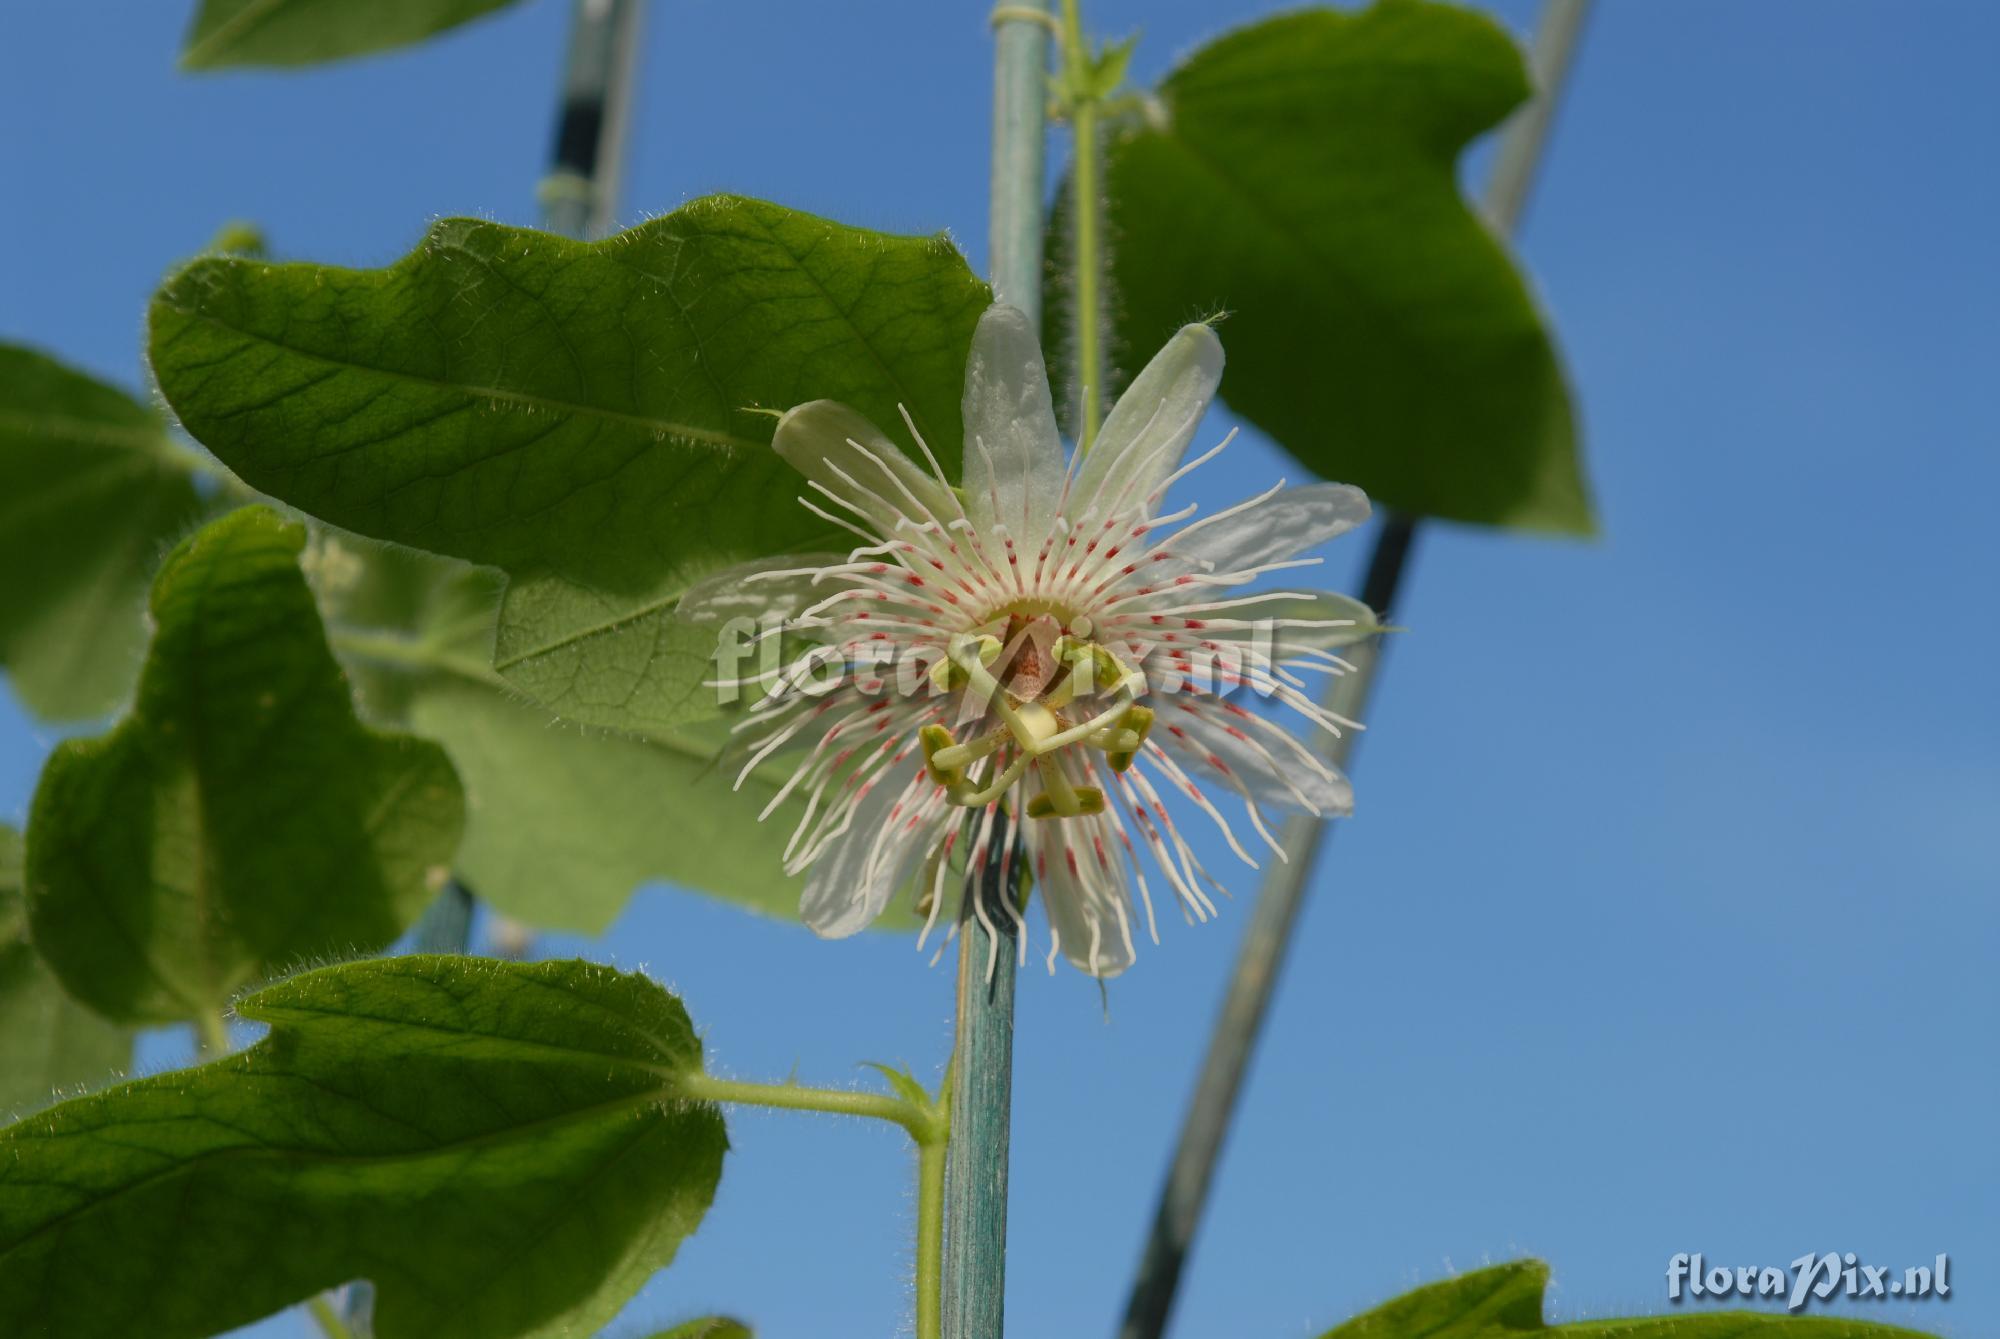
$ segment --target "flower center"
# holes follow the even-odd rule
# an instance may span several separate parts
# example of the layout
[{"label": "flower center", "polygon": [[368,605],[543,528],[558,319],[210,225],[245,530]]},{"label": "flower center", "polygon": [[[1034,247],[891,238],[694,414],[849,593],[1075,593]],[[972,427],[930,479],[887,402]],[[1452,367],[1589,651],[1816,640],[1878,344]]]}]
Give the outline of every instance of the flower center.
[{"label": "flower center", "polygon": [[[926,725],[918,732],[932,779],[946,788],[952,804],[979,808],[998,801],[1034,766],[1042,787],[1026,806],[1030,818],[1074,816],[1103,812],[1106,797],[1098,787],[1074,785],[1061,767],[1060,752],[1078,745],[1102,751],[1115,772],[1129,769],[1152,724],[1153,712],[1135,700],[1145,692],[1145,676],[1123,662],[1106,646],[1070,632],[1048,635],[1054,620],[1046,613],[1029,618],[1017,610],[1008,619],[1009,642],[1016,648],[1002,680],[993,672],[1004,651],[998,637],[964,632],[951,639],[939,686],[963,691],[968,701],[999,720],[994,730],[961,744],[943,724]],[[1007,760],[977,783],[968,776],[969,767],[997,753]]]}]

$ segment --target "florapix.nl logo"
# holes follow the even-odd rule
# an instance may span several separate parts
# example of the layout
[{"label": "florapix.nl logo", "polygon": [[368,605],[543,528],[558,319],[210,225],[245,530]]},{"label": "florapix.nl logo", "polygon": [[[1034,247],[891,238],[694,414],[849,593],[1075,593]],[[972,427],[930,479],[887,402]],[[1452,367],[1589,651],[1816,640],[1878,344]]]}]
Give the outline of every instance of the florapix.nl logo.
[{"label": "florapix.nl logo", "polygon": [[1678,1253],[1671,1257],[1666,1273],[1668,1301],[1679,1304],[1686,1298],[1725,1301],[1751,1297],[1784,1298],[1787,1310],[1800,1311],[1813,1301],[1826,1302],[1837,1295],[1855,1299],[1947,1299],[1951,1292],[1948,1255],[1940,1252],[1930,1263],[1897,1268],[1863,1263],[1855,1252],[1806,1253],[1788,1266],[1725,1265],[1707,1266],[1702,1253]]}]

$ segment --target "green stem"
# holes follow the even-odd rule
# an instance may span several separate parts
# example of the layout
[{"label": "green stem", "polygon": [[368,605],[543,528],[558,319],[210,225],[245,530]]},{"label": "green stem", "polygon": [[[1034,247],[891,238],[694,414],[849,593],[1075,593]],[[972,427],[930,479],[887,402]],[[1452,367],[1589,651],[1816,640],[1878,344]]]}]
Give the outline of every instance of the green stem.
[{"label": "green stem", "polygon": [[305,1305],[327,1339],[353,1339],[354,1332],[343,1320],[325,1294],[310,1298]]},{"label": "green stem", "polygon": [[890,1094],[851,1090],[810,1087],[789,1083],[775,1085],[719,1078],[702,1072],[681,1077],[676,1084],[681,1095],[698,1100],[878,1119],[897,1124],[907,1131],[920,1147],[945,1138],[944,1118],[937,1107],[921,1105]]},{"label": "green stem", "polygon": [[790,1083],[775,1085],[725,1079],[700,1073],[680,1077],[676,1084],[681,1095],[698,1100],[885,1120],[906,1130],[917,1146],[919,1161],[916,1261],[916,1339],[941,1339],[941,1316],[945,1170],[950,1131],[949,1096],[937,1103],[922,1103],[892,1094],[811,1087]]},{"label": "green stem", "polygon": [[944,1230],[944,1185],[949,1140],[941,1138],[919,1145],[919,1171],[917,1209],[916,1281],[916,1339],[941,1339],[943,1234]]},{"label": "green stem", "polygon": [[201,1057],[205,1059],[217,1059],[229,1053],[230,1045],[225,1017],[220,1008],[200,1011],[194,1019]]},{"label": "green stem", "polygon": [[1069,91],[1067,111],[1072,129],[1071,220],[1074,380],[1078,388],[1077,450],[1080,456],[1091,448],[1100,427],[1106,372],[1102,347],[1101,281],[1103,268],[1101,245],[1101,151],[1099,94],[1085,91],[1082,73],[1089,69],[1090,55],[1083,33],[1078,0],[1063,0],[1062,58],[1067,76],[1061,83]]},{"label": "green stem", "polygon": [[328,642],[335,651],[355,658],[394,668],[446,672],[490,687],[504,688],[505,682],[485,661],[447,651],[434,640],[378,630],[344,627],[336,624],[328,628]]},{"label": "green stem", "polygon": [[210,480],[223,492],[240,501],[251,502],[259,500],[260,495],[212,456],[188,445],[175,437],[162,433],[157,440],[157,452],[170,464],[194,477]]}]

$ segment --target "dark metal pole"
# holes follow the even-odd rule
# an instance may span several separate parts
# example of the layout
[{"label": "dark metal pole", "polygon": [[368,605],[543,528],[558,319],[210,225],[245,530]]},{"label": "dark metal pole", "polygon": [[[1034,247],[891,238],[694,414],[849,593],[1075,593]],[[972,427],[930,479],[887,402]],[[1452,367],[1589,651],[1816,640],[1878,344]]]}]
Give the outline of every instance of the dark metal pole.
[{"label": "dark metal pole", "polygon": [[[1289,860],[1274,867],[1258,897],[1159,1200],[1120,1332],[1121,1339],[1159,1339],[1165,1332],[1199,1219],[1314,865],[1328,829],[1326,822],[1299,814],[1287,824],[1282,842]],[[1591,0],[1547,0],[1530,57],[1540,95],[1516,114],[1503,135],[1488,193],[1487,215],[1501,232],[1511,231],[1523,209]],[[1408,566],[1418,527],[1414,517],[1388,516],[1373,547],[1361,599],[1382,614],[1392,610]],[[1383,654],[1379,639],[1347,654],[1356,669],[1331,683],[1325,701],[1332,713],[1354,719],[1362,718]],[[1333,740],[1327,757],[1341,767],[1352,754],[1353,734]]]},{"label": "dark metal pole", "polygon": [[546,230],[575,237],[596,237],[606,232],[613,217],[621,183],[639,10],[638,0],[575,0],[564,84],[552,154],[551,172],[540,187]]}]

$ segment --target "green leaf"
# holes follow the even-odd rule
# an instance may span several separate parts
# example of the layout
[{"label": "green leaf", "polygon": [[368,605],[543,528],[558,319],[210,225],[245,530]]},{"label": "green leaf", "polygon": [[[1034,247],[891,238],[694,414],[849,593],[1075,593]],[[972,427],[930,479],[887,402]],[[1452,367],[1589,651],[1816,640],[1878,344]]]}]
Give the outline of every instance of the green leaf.
[{"label": "green leaf", "polygon": [[1406,1339],[1415,1334],[1429,1339],[1471,1339],[1542,1330],[1542,1298],[1549,1271],[1540,1261],[1518,1261],[1469,1273],[1408,1292],[1329,1331],[1322,1339]]},{"label": "green leaf", "polygon": [[650,1339],[754,1339],[754,1332],[744,1323],[730,1318],[713,1316],[689,1321],[655,1333]]},{"label": "green leaf", "polygon": [[0,824],[0,1114],[30,1110],[43,1104],[60,1090],[101,1083],[131,1065],[132,1039],[128,1032],[96,1016],[66,996],[29,941],[22,891],[21,841],[18,831]]},{"label": "green leaf", "polygon": [[1529,95],[1521,55],[1493,22],[1469,10],[1411,0],[1388,0],[1355,14],[1314,8],[1239,29],[1199,50],[1165,80],[1154,112],[1108,142],[1106,167],[1119,343],[1135,359],[1151,353],[1184,321],[1220,310],[1229,356],[1221,397],[1318,474],[1362,486],[1377,502],[1414,515],[1579,534],[1594,528],[1562,369],[1538,308],[1507,252],[1462,200],[1454,177],[1459,152]]},{"label": "green leaf", "polygon": [[1550,1327],[1542,1322],[1543,1296],[1549,1272],[1545,1264],[1529,1259],[1484,1269],[1410,1291],[1327,1332],[1323,1339],[1508,1339],[1512,1336],[1543,1335],[1555,1339],[1813,1339],[1928,1339],[1919,1333],[1901,1328],[1837,1318],[1734,1311],[1584,1322]]},{"label": "green leaf", "polygon": [[692,727],[637,738],[580,730],[488,687],[440,680],[417,689],[410,720],[416,729],[445,743],[465,779],[472,818],[457,867],[465,881],[500,910],[537,926],[595,933],[607,928],[640,883],[666,880],[773,916],[795,921],[802,881],[784,874],[779,854],[803,803],[789,802],[762,825],[756,816],[775,789],[754,775],[741,792],[731,791],[732,771],[712,763],[722,739]]},{"label": "green leaf", "polygon": [[515,0],[203,0],[183,43],[181,66],[192,70],[247,66],[295,66],[321,63],[415,43],[511,4]]},{"label": "green leaf", "polygon": [[249,507],[214,522],[169,554],[153,587],[151,610],[157,628],[132,710],[109,734],[61,743],[46,764],[31,807],[27,857],[28,904],[35,943],[70,993],[108,1017],[132,1023],[192,1019],[219,1008],[239,987],[310,958],[375,951],[397,937],[441,884],[459,839],[464,799],[444,750],[422,739],[374,732],[356,722],[349,687],[327,647],[316,607],[296,563],[305,532],[264,507]]},{"label": "green leaf", "polygon": [[725,737],[718,721],[628,735],[576,727],[512,693],[489,667],[500,583],[493,573],[452,560],[349,536],[322,533],[306,554],[336,653],[343,657],[369,719],[412,729],[446,746],[468,794],[467,828],[454,866],[464,882],[501,912],[537,927],[596,933],[608,927],[640,883],[663,879],[788,920],[795,917],[801,881],[785,875],[774,851],[801,815],[803,801],[789,801],[761,828],[756,819],[778,784],[757,773],[735,791],[733,770],[713,765]]},{"label": "green leaf", "polygon": [[1544,1333],[1557,1339],[1937,1339],[1932,1334],[1884,1324],[1859,1321],[1843,1317],[1733,1311],[1724,1311],[1695,1315],[1660,1316],[1596,1321],[1549,1327]]},{"label": "green leaf", "polygon": [[145,640],[144,603],[148,580],[162,553],[190,526],[200,509],[185,450],[170,439],[158,414],[115,389],[30,349],[0,344],[0,573],[0,658],[16,694],[30,711],[49,720],[104,716],[130,693]]},{"label": "green leaf", "polygon": [[[673,1254],[710,1206],[728,1141],[716,1109],[676,1097],[676,1079],[700,1068],[700,1047],[682,1004],[649,980],[585,962],[511,964],[469,958],[403,957],[319,969],[241,1000],[238,1013],[272,1028],[250,1051],[196,1069],[141,1081],[62,1105],[0,1133],[0,1333],[66,1339],[121,1335],[190,1339],[227,1330],[353,1278],[373,1281],[377,1339],[500,1339],[593,1333]],[[132,1286],[107,1286],[107,1269]]]},{"label": "green leaf", "polygon": [[151,358],[164,393],[188,429],[256,487],[341,528],[504,569],[512,579],[503,602],[494,663],[512,686],[575,721],[631,730],[665,728],[715,713],[708,677],[714,634],[672,618],[679,596],[701,576],[753,556],[845,546],[833,528],[798,505],[803,481],[768,449],[775,411],[815,398],[837,398],[892,427],[903,404],[954,478],[959,458],[959,399],[971,331],[989,296],[948,240],[875,235],[756,201],[714,196],[602,242],[588,243],[471,220],[445,220],[401,263],[375,272],[208,257],[166,283],[151,306]]}]

